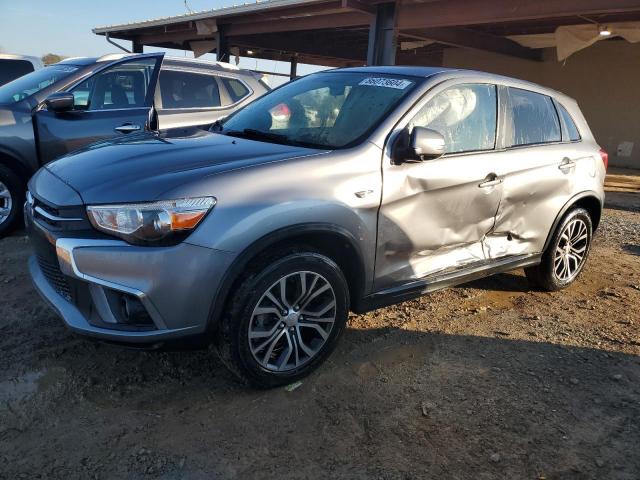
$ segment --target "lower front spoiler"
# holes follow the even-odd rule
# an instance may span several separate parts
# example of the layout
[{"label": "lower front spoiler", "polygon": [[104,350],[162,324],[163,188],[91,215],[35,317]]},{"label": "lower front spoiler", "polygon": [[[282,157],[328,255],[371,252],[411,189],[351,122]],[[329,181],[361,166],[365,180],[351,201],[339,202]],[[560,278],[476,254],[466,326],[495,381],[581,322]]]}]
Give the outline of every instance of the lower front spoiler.
[{"label": "lower front spoiler", "polygon": [[77,334],[115,343],[128,345],[133,347],[137,346],[145,348],[158,348],[164,343],[189,337],[201,333],[198,326],[191,326],[174,329],[165,329],[146,331],[115,330],[97,327],[90,324],[81,312],[71,303],[57,293],[45,277],[35,257],[31,256],[28,262],[29,271],[34,285],[39,294],[48,304],[63,320],[68,328]]}]

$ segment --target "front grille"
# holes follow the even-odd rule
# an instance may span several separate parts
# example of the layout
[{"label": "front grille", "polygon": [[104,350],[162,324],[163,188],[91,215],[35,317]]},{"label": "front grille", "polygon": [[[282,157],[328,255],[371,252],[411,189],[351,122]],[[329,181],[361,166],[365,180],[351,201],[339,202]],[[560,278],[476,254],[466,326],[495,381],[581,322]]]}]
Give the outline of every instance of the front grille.
[{"label": "front grille", "polygon": [[49,204],[33,195],[31,205],[34,219],[44,226],[48,229],[54,231],[72,231],[87,230],[91,228],[90,224],[83,206],[74,206],[56,207]]},{"label": "front grille", "polygon": [[41,255],[37,255],[38,264],[45,277],[54,289],[59,294],[68,301],[71,301],[71,292],[69,284],[65,276],[61,271],[58,262],[49,260],[45,258]]}]

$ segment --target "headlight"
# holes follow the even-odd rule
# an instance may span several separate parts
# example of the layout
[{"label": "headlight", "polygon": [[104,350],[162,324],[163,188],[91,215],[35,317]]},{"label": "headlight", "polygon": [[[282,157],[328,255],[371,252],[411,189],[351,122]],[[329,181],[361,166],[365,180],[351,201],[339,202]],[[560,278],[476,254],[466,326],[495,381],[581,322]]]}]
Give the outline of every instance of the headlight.
[{"label": "headlight", "polygon": [[148,242],[165,243],[172,236],[184,237],[198,225],[216,203],[216,199],[212,197],[201,197],[145,203],[92,206],[87,207],[88,216],[93,226],[100,231],[120,237],[131,243],[144,243]]}]

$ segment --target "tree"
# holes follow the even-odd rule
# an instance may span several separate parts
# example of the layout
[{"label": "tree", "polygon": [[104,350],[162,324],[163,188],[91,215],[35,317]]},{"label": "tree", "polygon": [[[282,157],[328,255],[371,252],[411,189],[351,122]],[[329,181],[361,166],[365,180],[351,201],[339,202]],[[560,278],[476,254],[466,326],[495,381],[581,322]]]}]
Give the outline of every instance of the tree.
[{"label": "tree", "polygon": [[51,53],[47,53],[46,55],[42,56],[42,60],[45,65],[49,65],[60,62],[61,61],[67,57],[64,56]]}]

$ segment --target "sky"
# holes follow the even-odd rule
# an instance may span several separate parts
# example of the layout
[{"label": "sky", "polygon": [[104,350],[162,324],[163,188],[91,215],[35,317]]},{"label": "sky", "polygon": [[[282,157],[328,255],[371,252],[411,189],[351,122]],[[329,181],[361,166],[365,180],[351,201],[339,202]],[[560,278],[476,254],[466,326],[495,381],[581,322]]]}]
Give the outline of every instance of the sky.
[{"label": "sky", "polygon": [[[0,0],[0,50],[4,52],[36,56],[40,57],[48,52],[65,56],[97,56],[108,53],[117,52],[117,48],[107,43],[104,37],[93,34],[92,29],[96,27],[177,15],[188,13],[183,0]],[[264,70],[270,72],[289,73],[289,63],[243,58],[240,63],[240,67]],[[230,6],[244,2],[240,0],[187,0],[188,7],[195,12]],[[298,74],[306,74],[319,69],[319,67],[299,65]],[[172,50],[168,54],[184,56],[184,52]],[[130,42],[123,41],[119,42],[127,48],[131,47]],[[145,53],[159,50],[145,47]],[[201,58],[216,59],[214,55],[206,55]],[[188,56],[193,56],[192,52],[187,52]],[[249,4],[251,0],[244,0]]]}]

